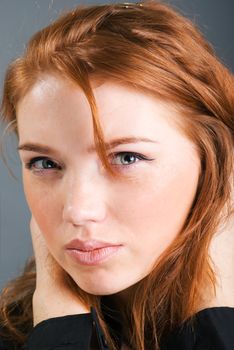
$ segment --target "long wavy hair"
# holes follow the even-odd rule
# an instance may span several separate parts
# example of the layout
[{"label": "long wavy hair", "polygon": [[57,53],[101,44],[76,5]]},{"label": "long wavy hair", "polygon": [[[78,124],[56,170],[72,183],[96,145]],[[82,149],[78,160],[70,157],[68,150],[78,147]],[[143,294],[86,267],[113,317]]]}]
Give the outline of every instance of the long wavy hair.
[{"label": "long wavy hair", "polygon": [[[10,64],[5,77],[1,111],[1,119],[18,135],[17,124],[17,104],[33,86],[43,73],[59,74],[73,81],[82,89],[88,100],[92,114],[95,143],[98,154],[106,168],[111,172],[105,148],[102,129],[98,116],[98,112],[90,82],[92,77],[114,80],[176,105],[181,112],[183,119],[180,126],[185,134],[194,142],[200,157],[201,170],[196,194],[182,230],[157,260],[151,273],[140,282],[125,313],[126,327],[131,348],[139,350],[149,349],[159,349],[160,340],[162,336],[194,315],[201,301],[201,290],[209,287],[215,292],[216,279],[209,253],[210,243],[221,222],[231,215],[231,191],[233,182],[234,106],[234,79],[232,74],[217,58],[211,46],[191,21],[185,18],[168,5],[155,1],[147,1],[129,5],[120,4],[80,5],[73,10],[62,15],[55,21],[35,34],[29,42],[23,55]],[[11,340],[20,346],[26,339],[33,326],[32,305],[32,298],[35,288],[35,260],[31,258],[21,276],[9,283],[2,291],[0,305],[0,319],[2,326],[2,336]],[[83,291],[70,279],[70,287],[95,306],[111,350],[117,349],[108,329],[101,308],[100,297],[89,295]]]}]

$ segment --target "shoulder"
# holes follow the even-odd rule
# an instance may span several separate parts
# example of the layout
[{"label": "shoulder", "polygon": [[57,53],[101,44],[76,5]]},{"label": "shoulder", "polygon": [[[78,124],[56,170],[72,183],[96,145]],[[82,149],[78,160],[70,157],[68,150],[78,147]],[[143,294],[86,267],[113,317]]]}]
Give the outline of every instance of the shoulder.
[{"label": "shoulder", "polygon": [[203,336],[209,335],[210,341],[216,344],[217,348],[223,344],[227,343],[227,349],[234,349],[234,307],[212,307],[214,308],[209,308],[202,310],[195,315],[198,336],[202,337]]},{"label": "shoulder", "polygon": [[191,350],[202,350],[206,349],[213,350],[221,350],[234,349],[234,308],[230,307],[213,307],[211,308],[203,309],[196,314],[190,319],[186,321],[183,325],[170,334],[168,338],[163,340],[162,350],[182,349]]},{"label": "shoulder", "polygon": [[61,349],[68,347],[72,349],[81,349],[83,350],[88,349],[91,336],[93,321],[90,313],[84,314],[70,315],[52,318],[45,320],[41,322],[31,329],[29,333],[26,341],[23,345],[18,344],[13,340],[8,340],[4,338],[4,334],[2,337],[0,335],[0,350],[9,350],[30,349],[54,349],[61,346]]},{"label": "shoulder", "polygon": [[[63,316],[51,318],[38,323],[29,333],[26,341],[23,346],[23,349],[55,349],[59,348],[63,349],[66,348],[79,350],[85,350],[90,348],[90,344],[94,329],[95,331],[95,336],[92,340],[92,346],[96,345],[96,348],[107,349],[107,347],[104,334],[101,328],[95,309],[91,307],[90,313]],[[8,341],[0,337],[0,350],[17,350],[22,349],[22,347],[21,345],[17,345],[13,340]]]}]

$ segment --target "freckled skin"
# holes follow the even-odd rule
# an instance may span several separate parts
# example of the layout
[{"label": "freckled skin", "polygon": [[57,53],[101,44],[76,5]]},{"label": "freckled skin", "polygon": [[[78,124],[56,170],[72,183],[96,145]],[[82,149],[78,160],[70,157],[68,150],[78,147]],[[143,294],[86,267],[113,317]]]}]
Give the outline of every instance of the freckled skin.
[{"label": "freckled skin", "polygon": [[[96,153],[88,153],[87,148],[94,143],[90,108],[84,95],[80,88],[62,78],[44,75],[18,104],[17,115],[20,145],[27,142],[40,143],[52,147],[57,151],[57,155],[39,154],[30,151],[20,151],[23,167],[23,179],[26,198],[30,208],[43,234],[52,255],[82,289],[95,295],[107,295],[123,291],[145,277],[149,272],[159,256],[178,234],[190,209],[197,188],[200,166],[199,157],[192,142],[181,133],[173,121],[181,117],[173,106],[125,86],[109,81],[96,85],[92,82],[101,122],[106,140],[130,136],[151,138],[155,143],[140,142],[117,146],[110,152],[134,152],[142,154],[152,161],[138,160],[130,165],[118,165],[118,171],[126,175],[125,180],[115,179],[101,169],[101,163]],[[74,238],[85,240],[94,239],[123,245],[120,250],[106,261],[96,266],[83,266],[71,259],[64,247]],[[24,163],[28,162],[31,158],[44,156],[61,165],[63,170],[48,169],[41,175],[24,167]]]}]

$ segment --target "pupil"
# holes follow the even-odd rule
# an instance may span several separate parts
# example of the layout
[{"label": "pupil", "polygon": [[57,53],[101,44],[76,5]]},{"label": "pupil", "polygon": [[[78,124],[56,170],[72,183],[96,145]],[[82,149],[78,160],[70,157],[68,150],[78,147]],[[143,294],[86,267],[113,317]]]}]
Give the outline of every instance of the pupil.
[{"label": "pupil", "polygon": [[45,168],[52,168],[53,163],[51,162],[53,161],[48,160],[44,160],[43,165]]},{"label": "pupil", "polygon": [[134,156],[132,155],[125,155],[124,158],[124,163],[129,163],[133,161],[134,161]]}]

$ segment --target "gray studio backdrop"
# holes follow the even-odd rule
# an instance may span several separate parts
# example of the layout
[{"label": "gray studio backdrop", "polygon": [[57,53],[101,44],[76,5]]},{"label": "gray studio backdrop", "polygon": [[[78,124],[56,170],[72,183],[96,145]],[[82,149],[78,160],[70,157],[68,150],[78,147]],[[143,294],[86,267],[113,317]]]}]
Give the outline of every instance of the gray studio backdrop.
[{"label": "gray studio backdrop", "polygon": [[[0,291],[4,284],[21,272],[26,258],[32,254],[32,250],[28,225],[30,217],[29,212],[24,197],[21,181],[21,175],[20,162],[16,150],[17,140],[13,138],[8,138],[5,143],[9,167],[13,170],[16,180],[10,176],[8,171],[2,160],[0,160]],[[49,23],[58,16],[61,11],[72,8],[81,2],[74,0],[41,0],[36,1],[32,0],[0,0],[0,67],[1,87],[5,70],[9,62],[18,56],[23,52],[25,44],[33,33]],[[207,38],[215,47],[217,54],[226,65],[234,72],[234,0],[171,0],[167,1],[177,8],[184,14],[195,21]],[[100,1],[83,1],[84,4],[105,3]]]}]

